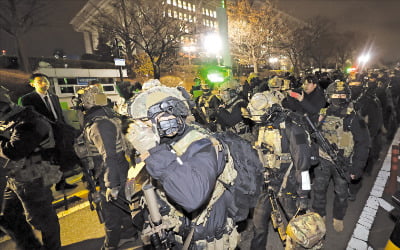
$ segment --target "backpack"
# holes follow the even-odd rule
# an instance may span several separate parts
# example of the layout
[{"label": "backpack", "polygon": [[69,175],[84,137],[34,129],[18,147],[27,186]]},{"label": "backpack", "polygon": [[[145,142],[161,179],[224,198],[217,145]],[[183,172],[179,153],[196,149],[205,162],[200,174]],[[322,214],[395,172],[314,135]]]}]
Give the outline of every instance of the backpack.
[{"label": "backpack", "polygon": [[237,209],[231,216],[235,222],[246,220],[248,216],[250,209],[255,207],[262,189],[263,183],[263,173],[264,169],[256,151],[249,142],[232,132],[228,131],[226,132],[216,133],[212,135],[224,145],[226,145],[229,149],[230,154],[234,162],[234,167],[237,172],[237,175],[232,186],[225,185],[225,188],[232,193]]}]

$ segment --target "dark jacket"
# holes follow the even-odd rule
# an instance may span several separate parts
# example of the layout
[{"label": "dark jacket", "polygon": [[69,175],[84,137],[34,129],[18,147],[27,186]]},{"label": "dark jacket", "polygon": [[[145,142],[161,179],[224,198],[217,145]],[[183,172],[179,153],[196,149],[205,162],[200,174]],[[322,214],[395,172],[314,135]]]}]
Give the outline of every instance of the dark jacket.
[{"label": "dark jacket", "polygon": [[[170,144],[177,141],[193,128],[190,127],[186,129],[185,134],[171,139],[164,138],[160,145],[153,148],[149,151],[150,155],[145,161],[147,170],[152,177],[161,183],[163,189],[170,200],[177,205],[176,208],[184,213],[186,220],[190,220],[205,208],[211,196],[218,177],[222,172],[225,166],[225,160],[224,153],[220,152],[218,158],[215,148],[210,140],[206,138],[193,142],[187,149],[184,154],[177,159],[177,155],[171,151]],[[212,207],[207,222],[205,226],[200,225],[195,228],[194,240],[217,237],[223,235],[226,222],[229,205],[233,203],[233,196],[228,192],[224,192]],[[190,224],[184,224],[182,228],[190,229]]]},{"label": "dark jacket", "polygon": [[244,119],[242,115],[241,108],[245,108],[247,107],[247,103],[242,99],[240,97],[236,97],[234,101],[230,104],[225,106],[226,107],[219,107],[217,114],[216,112],[216,117],[217,123],[221,125],[222,130],[224,131],[229,128],[230,128],[243,121],[244,121]]},{"label": "dark jacket", "polygon": [[296,99],[290,96],[289,96],[283,100],[282,105],[284,107],[298,113],[302,114],[308,114],[313,122],[315,123],[318,121],[319,111],[326,106],[326,102],[324,94],[322,90],[318,87],[313,91],[310,94],[304,93],[304,99],[300,102]]},{"label": "dark jacket", "polygon": [[12,117],[9,118],[7,122],[15,122],[12,128],[11,137],[8,139],[4,137],[0,136],[0,142],[1,146],[0,151],[0,157],[12,160],[13,161],[17,161],[30,156],[38,148],[42,141],[51,135],[51,128],[50,124],[31,108],[23,108],[23,110]]},{"label": "dark jacket", "polygon": [[[347,111],[348,110],[347,106],[342,108],[338,112],[329,107],[326,112],[326,116],[336,116],[343,117],[343,123],[344,131],[350,131],[353,137],[354,146],[350,157],[352,158],[347,160],[352,163],[349,170],[350,174],[355,174],[360,176],[365,166],[368,157],[370,144],[370,138],[368,129],[364,121],[357,113],[353,111],[348,114]],[[322,124],[324,121],[322,119]]]},{"label": "dark jacket", "polygon": [[[27,94],[23,96],[19,99],[18,104],[22,106],[31,106],[39,113],[43,115],[49,119],[51,121],[55,121],[53,114],[48,109],[46,105],[40,96],[36,91]],[[48,93],[49,97],[49,101],[51,101],[57,115],[57,122],[65,123],[65,122],[61,106],[59,100],[58,96]]]}]

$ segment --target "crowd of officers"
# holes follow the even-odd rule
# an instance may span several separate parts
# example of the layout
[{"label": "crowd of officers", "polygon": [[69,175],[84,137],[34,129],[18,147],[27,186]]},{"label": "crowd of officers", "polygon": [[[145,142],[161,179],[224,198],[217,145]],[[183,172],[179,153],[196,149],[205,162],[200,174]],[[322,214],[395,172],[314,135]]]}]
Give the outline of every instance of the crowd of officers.
[{"label": "crowd of officers", "polygon": [[[259,161],[264,168],[262,190],[251,214],[253,231],[251,249],[265,249],[272,210],[271,191],[275,194],[287,220],[313,210],[325,220],[328,185],[332,178],[334,183],[333,226],[337,232],[343,231],[348,201],[355,201],[364,174],[370,174],[381,148],[384,138],[391,141],[396,131],[400,118],[398,114],[400,75],[398,71],[373,71],[346,75],[339,73],[308,73],[298,79],[290,74],[276,75],[261,79],[253,74],[243,83],[233,80],[218,87],[210,88],[211,84],[197,79],[190,93],[181,87],[170,88],[153,79],[137,86],[120,89],[122,100],[116,106],[111,105],[100,84],[93,84],[78,91],[73,100],[80,119],[80,130],[76,132],[74,150],[83,168],[87,168],[100,189],[100,205],[104,219],[106,237],[102,249],[117,249],[125,232],[163,232],[160,240],[150,242],[172,249],[235,249],[239,240],[235,217],[238,207],[227,187],[233,185],[236,175],[229,147],[214,137],[212,133],[229,131],[245,139],[257,152]],[[55,122],[42,115],[30,105],[19,106],[10,100],[8,89],[0,88],[0,153],[3,175],[7,182],[1,207],[0,228],[12,238],[20,249],[61,249],[60,227],[52,204],[51,185],[59,182],[63,175],[59,170],[60,163],[55,162],[52,156],[57,139]],[[161,228],[145,211],[136,214],[134,219],[125,211],[133,208],[128,206],[125,185],[130,164],[136,162],[144,162],[146,171],[151,177],[152,187],[156,190],[162,219],[169,222]],[[316,136],[316,131],[320,133],[333,151],[326,150]],[[50,112],[55,112],[55,107],[46,103],[45,95],[35,101],[44,103]],[[43,233],[40,242],[33,233],[32,226]],[[50,84],[45,75],[35,75],[32,80],[38,77],[46,85]]]}]

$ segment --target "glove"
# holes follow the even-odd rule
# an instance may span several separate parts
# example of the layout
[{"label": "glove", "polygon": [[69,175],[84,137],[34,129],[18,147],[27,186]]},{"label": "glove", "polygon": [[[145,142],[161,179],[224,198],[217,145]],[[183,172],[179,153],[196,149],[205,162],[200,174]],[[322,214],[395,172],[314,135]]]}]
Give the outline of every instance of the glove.
[{"label": "glove", "polygon": [[362,177],[363,173],[363,171],[361,169],[353,167],[350,167],[349,171],[350,173],[351,179],[356,180],[360,179]]},{"label": "glove", "polygon": [[117,199],[120,187],[118,186],[117,186],[113,188],[107,188],[106,193],[106,201],[109,202],[112,200],[116,200]]},{"label": "glove", "polygon": [[296,201],[296,205],[299,210],[307,210],[309,206],[308,205],[308,198],[306,197],[298,197]]},{"label": "glove", "polygon": [[155,132],[157,128],[153,128],[150,124],[149,125],[150,121],[144,122],[139,120],[135,120],[134,122],[129,125],[128,131],[126,135],[126,138],[138,152],[142,155],[146,154],[150,149],[154,147],[159,143],[160,139],[159,135]]}]

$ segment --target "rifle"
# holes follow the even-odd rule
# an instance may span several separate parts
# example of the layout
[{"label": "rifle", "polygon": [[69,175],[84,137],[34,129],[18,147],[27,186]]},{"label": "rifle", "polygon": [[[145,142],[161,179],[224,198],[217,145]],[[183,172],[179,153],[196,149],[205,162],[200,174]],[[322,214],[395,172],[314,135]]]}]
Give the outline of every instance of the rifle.
[{"label": "rifle", "polygon": [[286,230],[285,219],[279,206],[277,198],[274,191],[273,192],[272,188],[268,188],[268,194],[269,200],[271,204],[272,210],[271,215],[271,219],[273,226],[278,232],[281,240],[284,242],[286,241]]},{"label": "rifle", "polygon": [[163,223],[162,217],[159,210],[159,206],[155,192],[154,187],[150,184],[145,184],[142,189],[145,197],[145,200],[149,214],[150,229],[142,231],[142,234],[149,236],[150,241],[152,246],[156,249],[171,249],[172,245],[169,239],[167,230],[168,228],[168,223]]},{"label": "rifle", "polygon": [[333,161],[335,168],[341,177],[344,178],[349,184],[351,181],[350,177],[347,173],[346,175],[344,168],[342,167],[347,165],[346,161],[343,157],[338,154],[338,150],[337,147],[329,143],[329,142],[316,127],[315,125],[310,119],[307,114],[304,114],[305,119],[312,130],[311,133],[317,141],[318,145],[328,154]]},{"label": "rifle", "polygon": [[97,190],[96,186],[96,181],[94,180],[92,172],[90,168],[90,164],[93,164],[93,160],[88,157],[86,158],[81,159],[82,164],[82,170],[84,177],[85,180],[87,184],[86,187],[89,191],[88,198],[90,206],[90,208],[93,212],[95,210],[98,216],[100,224],[104,223],[104,215],[100,205],[101,201],[101,194],[99,190]]}]

